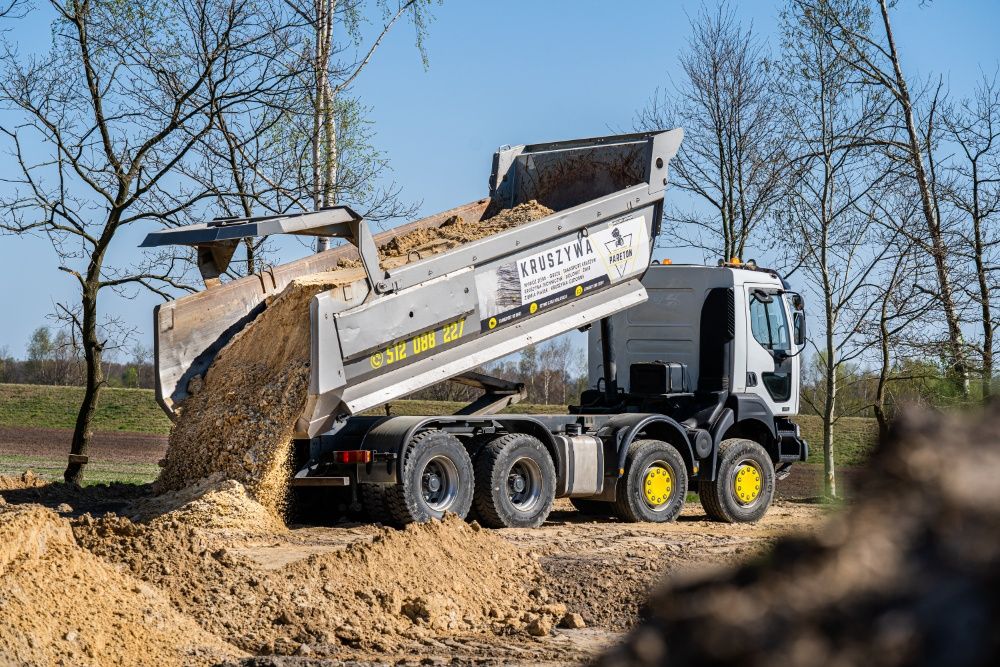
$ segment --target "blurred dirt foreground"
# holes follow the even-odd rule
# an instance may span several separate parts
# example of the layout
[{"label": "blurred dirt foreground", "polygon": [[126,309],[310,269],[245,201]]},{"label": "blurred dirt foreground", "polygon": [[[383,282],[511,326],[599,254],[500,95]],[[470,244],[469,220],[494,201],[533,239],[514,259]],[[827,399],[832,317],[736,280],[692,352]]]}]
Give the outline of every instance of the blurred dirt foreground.
[{"label": "blurred dirt foreground", "polygon": [[1000,500],[1000,407],[983,414],[942,417],[926,411],[904,413],[888,442],[882,444],[857,492],[858,502],[811,537],[783,538],[767,556],[719,577],[675,583],[650,598],[642,623],[619,645],[597,662],[601,665],[786,665],[1000,665]]}]

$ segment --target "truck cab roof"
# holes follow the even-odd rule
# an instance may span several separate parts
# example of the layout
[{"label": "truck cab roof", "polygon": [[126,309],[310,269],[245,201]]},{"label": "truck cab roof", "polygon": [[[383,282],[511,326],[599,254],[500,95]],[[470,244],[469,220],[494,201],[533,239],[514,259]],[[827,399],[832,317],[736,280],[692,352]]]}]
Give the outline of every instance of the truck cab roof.
[{"label": "truck cab roof", "polygon": [[691,276],[704,272],[709,276],[718,276],[721,271],[732,275],[731,284],[735,286],[747,283],[771,283],[780,288],[789,289],[789,285],[775,270],[746,263],[739,264],[731,263],[724,263],[716,265],[660,263],[654,261],[650,266],[649,271],[667,270],[678,273],[678,277]]}]

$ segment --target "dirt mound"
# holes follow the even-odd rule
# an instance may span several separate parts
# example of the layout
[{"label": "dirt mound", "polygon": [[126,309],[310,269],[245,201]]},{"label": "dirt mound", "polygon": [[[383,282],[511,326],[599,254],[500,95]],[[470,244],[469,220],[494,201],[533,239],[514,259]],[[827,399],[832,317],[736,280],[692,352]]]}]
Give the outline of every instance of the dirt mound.
[{"label": "dirt mound", "polygon": [[239,652],[200,629],[194,622],[180,615],[158,591],[113,567],[76,545],[69,523],[42,507],[27,505],[0,509],[0,664],[172,665],[213,664],[223,659],[237,656]]},{"label": "dirt mound", "polygon": [[0,476],[0,492],[5,491],[13,491],[41,487],[47,483],[38,477],[33,471],[27,470],[19,476]]},{"label": "dirt mound", "polygon": [[149,495],[150,490],[148,485],[135,485],[116,482],[82,487],[61,482],[47,482],[35,476],[30,470],[21,475],[14,477],[0,477],[0,506],[6,503],[17,504],[35,504],[55,509],[64,514],[70,514],[118,512],[136,499]]},{"label": "dirt mound", "polygon": [[252,498],[241,483],[225,477],[222,473],[216,473],[180,490],[138,500],[123,512],[130,520],[157,525],[180,523],[187,526],[212,529],[233,529],[244,533],[285,531],[284,524],[261,504]]},{"label": "dirt mound", "polygon": [[541,575],[537,561],[502,539],[454,517],[397,531],[384,529],[370,542],[356,543],[339,552],[315,555],[276,569],[268,569],[230,549],[222,548],[205,532],[179,525],[143,526],[120,517],[82,518],[74,523],[78,541],[104,559],[121,564],[142,579],[166,592],[178,609],[197,620],[203,628],[252,653],[294,653],[305,643],[315,655],[331,655],[347,649],[390,650],[401,637],[415,639],[459,633],[536,631],[551,628],[566,611],[560,604],[545,604],[536,588]]},{"label": "dirt mound", "polygon": [[[356,267],[296,279],[282,293],[268,300],[266,309],[219,353],[194,395],[186,400],[172,432],[160,476],[155,485],[157,492],[176,491],[216,472],[245,485],[248,493],[278,517],[285,510],[291,441],[295,421],[304,407],[309,379],[309,332],[308,303],[315,294],[364,277]],[[414,258],[411,252],[437,252],[553,213],[535,201],[504,211],[485,221],[467,223],[456,217],[437,229],[418,230],[394,239],[380,250],[385,257]],[[425,247],[434,238],[441,242],[433,248]]]},{"label": "dirt mound", "polygon": [[1000,409],[995,409],[982,421],[966,414],[943,418],[926,412],[905,414],[893,437],[875,454],[857,495],[859,502],[845,514],[835,518],[815,538],[782,540],[766,558],[717,579],[680,584],[655,596],[649,604],[650,618],[630,635],[628,641],[603,659],[601,664],[782,665],[994,665],[1000,663],[1000,607],[995,594],[1000,582]]}]

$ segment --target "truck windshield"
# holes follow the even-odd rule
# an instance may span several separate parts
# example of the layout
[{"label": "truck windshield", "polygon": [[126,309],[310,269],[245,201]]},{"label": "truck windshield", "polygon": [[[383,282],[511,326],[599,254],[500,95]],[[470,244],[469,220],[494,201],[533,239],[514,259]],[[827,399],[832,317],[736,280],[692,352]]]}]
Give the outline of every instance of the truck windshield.
[{"label": "truck windshield", "polygon": [[750,295],[749,307],[752,335],[762,346],[769,350],[782,350],[786,351],[790,349],[788,324],[782,300],[773,295],[766,301],[762,301],[763,295],[758,296],[758,291],[754,290]]}]

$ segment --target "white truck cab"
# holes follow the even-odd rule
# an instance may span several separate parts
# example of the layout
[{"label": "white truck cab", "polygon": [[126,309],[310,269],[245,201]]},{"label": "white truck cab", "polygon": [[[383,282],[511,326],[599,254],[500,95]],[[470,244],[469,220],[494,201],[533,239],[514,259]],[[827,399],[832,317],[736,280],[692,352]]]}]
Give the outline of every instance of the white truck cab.
[{"label": "white truck cab", "polygon": [[642,279],[649,297],[645,302],[617,314],[590,330],[588,348],[590,389],[582,398],[580,411],[663,413],[693,432],[704,431],[711,435],[710,455],[702,459],[697,478],[713,482],[722,475],[719,448],[728,440],[750,440],[766,449],[779,479],[786,475],[791,463],[807,459],[808,446],[799,436],[799,428],[787,418],[798,413],[802,351],[805,344],[804,302],[775,271],[747,263],[731,262],[717,266],[652,264]]},{"label": "white truck cab", "polygon": [[[652,264],[642,281],[649,295],[647,301],[611,318],[614,359],[618,369],[630,369],[633,364],[663,362],[681,365],[688,389],[755,395],[778,417],[798,414],[801,353],[805,334],[802,301],[775,272],[756,268],[753,264],[719,266]],[[604,379],[601,330],[591,329],[589,344],[589,372],[591,386],[597,386]],[[630,373],[620,373],[617,382],[620,391],[630,392]]]}]

